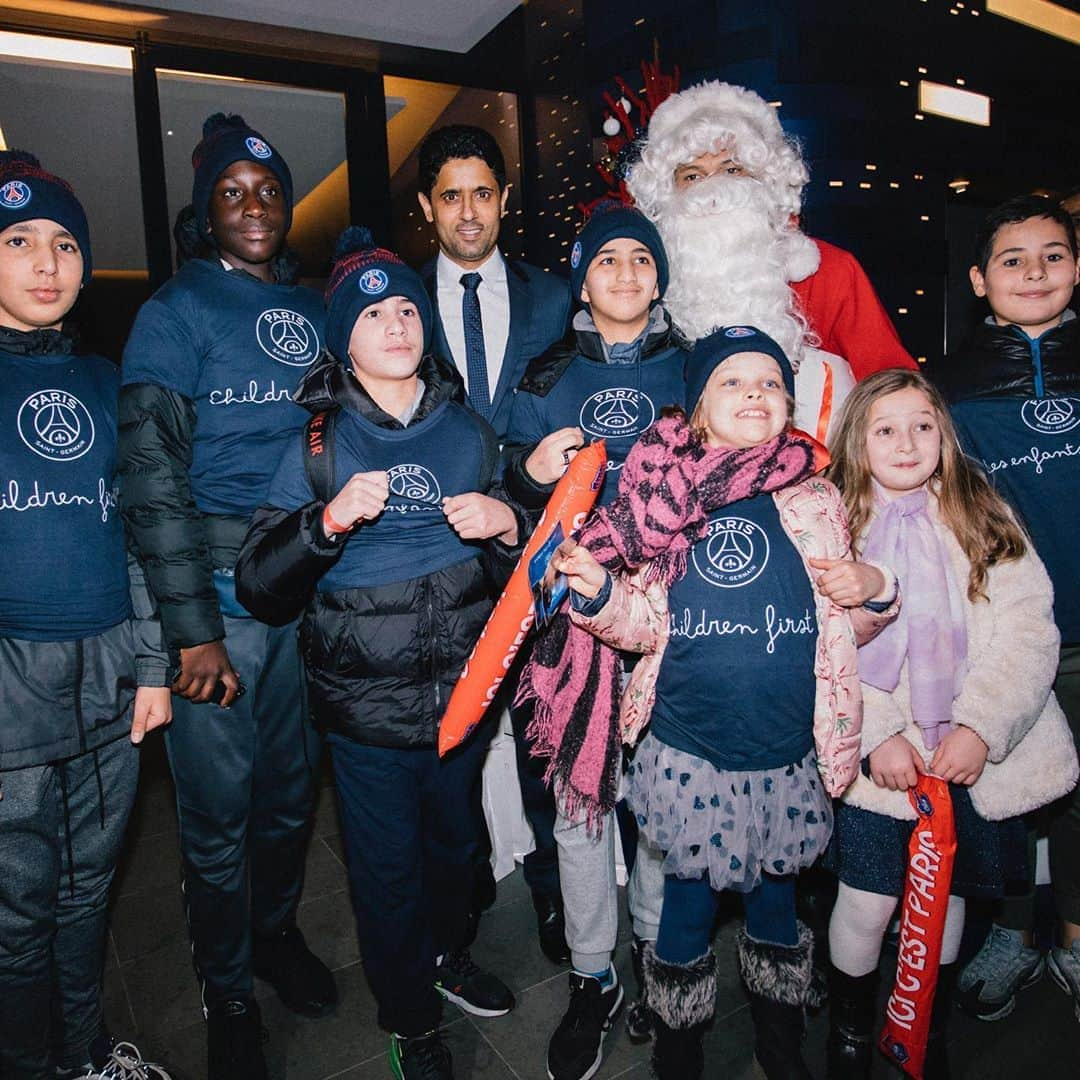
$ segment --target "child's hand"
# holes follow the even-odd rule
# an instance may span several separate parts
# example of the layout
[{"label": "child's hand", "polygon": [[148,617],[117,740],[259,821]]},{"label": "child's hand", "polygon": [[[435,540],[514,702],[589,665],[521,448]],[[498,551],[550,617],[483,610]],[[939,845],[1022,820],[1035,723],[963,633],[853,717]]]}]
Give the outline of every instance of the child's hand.
[{"label": "child's hand", "polygon": [[919,775],[926,771],[919,752],[903,735],[897,734],[884,742],[869,755],[871,777],[876,785],[896,791],[905,791],[917,784]]},{"label": "child's hand", "polygon": [[531,478],[538,484],[552,484],[562,477],[576,453],[584,444],[584,435],[578,427],[568,427],[554,431],[540,441],[525,461],[525,468]]},{"label": "child's hand", "polygon": [[988,747],[972,729],[960,726],[946,735],[938,745],[930,764],[930,770],[947,781],[968,786],[973,785],[981,775],[987,759]]},{"label": "child's hand", "polygon": [[333,522],[345,529],[351,528],[365,520],[372,520],[381,514],[389,497],[388,475],[384,470],[353,474],[326,508]]},{"label": "child's hand", "polygon": [[875,597],[886,587],[885,575],[876,567],[846,559],[809,558],[808,562],[811,567],[822,571],[815,583],[817,590],[841,607],[852,608],[859,607],[866,601]]},{"label": "child's hand", "polygon": [[130,739],[133,744],[140,744],[147,733],[170,723],[172,719],[172,710],[171,691],[169,687],[153,687],[139,686],[136,690]]},{"label": "child's hand", "polygon": [[588,550],[570,538],[559,545],[552,559],[552,567],[567,577],[569,588],[588,599],[594,599],[602,588],[607,577],[607,572],[597,561]]},{"label": "child's hand", "polygon": [[508,545],[516,544],[518,539],[517,519],[509,506],[497,499],[475,492],[444,498],[442,507],[448,522],[462,540],[485,540],[497,537],[501,541]]}]

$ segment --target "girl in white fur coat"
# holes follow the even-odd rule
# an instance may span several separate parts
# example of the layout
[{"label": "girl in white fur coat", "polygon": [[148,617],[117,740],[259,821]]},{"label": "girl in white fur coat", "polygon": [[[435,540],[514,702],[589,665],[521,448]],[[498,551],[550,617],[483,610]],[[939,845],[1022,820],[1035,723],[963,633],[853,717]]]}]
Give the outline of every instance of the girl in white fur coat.
[{"label": "girl in white fur coat", "polygon": [[964,916],[964,896],[996,896],[1026,877],[1026,841],[1019,816],[1070,791],[1077,780],[1077,757],[1065,718],[1051,691],[1059,650],[1051,584],[1030,542],[976,466],[960,452],[947,410],[937,391],[917,372],[887,369],[862,381],[847,400],[836,436],[830,476],[842,490],[860,557],[883,560],[895,569],[906,601],[899,619],[858,653],[865,711],[862,732],[863,771],[839,801],[830,861],[841,881],[830,926],[831,978],[830,1078],[869,1077],[880,947],[902,891],[907,844],[916,818],[906,793],[926,771],[950,781],[958,841],[925,1074],[928,1080],[948,1076],[944,1034]]}]

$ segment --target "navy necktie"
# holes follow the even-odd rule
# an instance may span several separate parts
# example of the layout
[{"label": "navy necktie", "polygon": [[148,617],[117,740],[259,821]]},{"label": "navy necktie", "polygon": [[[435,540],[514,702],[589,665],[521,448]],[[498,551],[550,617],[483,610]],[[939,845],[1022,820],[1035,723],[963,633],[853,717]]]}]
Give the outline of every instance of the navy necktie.
[{"label": "navy necktie", "polygon": [[489,389],[485,346],[480,305],[477,291],[482,276],[474,271],[461,275],[460,282],[464,289],[462,304],[468,386],[468,395],[473,408],[485,419],[491,419],[491,399]]}]

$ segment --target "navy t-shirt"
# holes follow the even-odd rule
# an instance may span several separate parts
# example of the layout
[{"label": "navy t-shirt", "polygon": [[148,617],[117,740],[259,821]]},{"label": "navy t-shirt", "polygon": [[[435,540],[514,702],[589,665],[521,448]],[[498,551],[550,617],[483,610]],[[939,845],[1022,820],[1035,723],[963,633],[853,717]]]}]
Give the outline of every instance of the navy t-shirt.
[{"label": "navy t-shirt", "polygon": [[981,463],[995,487],[1019,512],[1049,573],[1055,589],[1054,615],[1065,644],[1080,643],[1080,409],[1080,397],[1057,398],[998,398],[961,401],[950,408],[963,448]]},{"label": "navy t-shirt", "polygon": [[203,513],[247,516],[264,503],[269,482],[292,435],[305,424],[308,413],[292,403],[291,392],[321,351],[324,313],[321,296],[307,287],[266,284],[240,271],[227,272],[217,261],[193,260],[186,265],[141,308],[124,352],[123,385],[149,383],[175,391],[194,402],[196,413],[190,480],[195,504]]},{"label": "navy t-shirt", "polygon": [[691,549],[686,574],[669,590],[670,634],[657,684],[651,730],[661,741],[710,761],[719,770],[745,770],[773,768],[802,759],[813,748],[813,715],[816,687],[814,668],[818,630],[813,589],[799,553],[783,529],[772,496],[764,495],[731,504],[710,515],[708,534]]},{"label": "navy t-shirt", "polygon": [[618,488],[618,474],[636,440],[658,417],[663,406],[683,403],[685,391],[684,374],[684,352],[672,346],[637,364],[609,364],[577,356],[569,364],[554,387],[543,398],[521,390],[515,395],[507,442],[516,445],[533,445],[552,432],[565,427],[580,427],[588,443],[603,437],[606,441],[608,475],[600,492],[597,505],[607,505],[615,498]]},{"label": "navy t-shirt", "polygon": [[47,641],[77,640],[102,633],[132,615],[124,535],[117,505],[115,477],[119,375],[115,366],[99,356],[13,355],[0,351],[0,457],[3,481],[0,487],[0,636]]},{"label": "navy t-shirt", "polygon": [[[337,563],[319,580],[318,589],[324,592],[377,586],[413,579],[480,556],[481,544],[461,540],[446,519],[441,502],[446,497],[479,490],[488,480],[482,476],[485,461],[495,459],[494,433],[470,411],[455,402],[445,402],[423,419],[403,429],[385,429],[348,410],[339,411],[334,430],[334,491],[339,491],[354,473],[380,470],[389,473],[390,497],[382,515],[374,521],[362,523],[346,540],[344,551]],[[294,436],[275,476],[266,501],[273,506],[292,512],[316,498],[305,471],[302,440]]]}]

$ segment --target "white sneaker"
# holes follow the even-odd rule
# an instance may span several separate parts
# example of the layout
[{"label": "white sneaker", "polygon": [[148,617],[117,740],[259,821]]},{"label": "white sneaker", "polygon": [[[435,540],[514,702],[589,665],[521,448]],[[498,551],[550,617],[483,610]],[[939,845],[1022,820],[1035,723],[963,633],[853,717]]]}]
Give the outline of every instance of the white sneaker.
[{"label": "white sneaker", "polygon": [[1048,970],[1055,983],[1073,998],[1075,1015],[1080,1022],[1080,941],[1074,941],[1068,949],[1056,946],[1051,949],[1048,965]]},{"label": "white sneaker", "polygon": [[1005,1018],[1015,1009],[1017,992],[1033,985],[1041,978],[1045,968],[1045,958],[1039,950],[1024,945],[1021,932],[993,925],[981,949],[962,971],[957,981],[957,999],[962,1008],[977,1019],[991,1021]]}]

